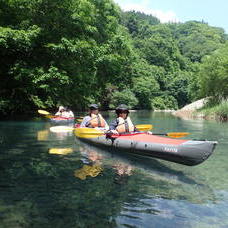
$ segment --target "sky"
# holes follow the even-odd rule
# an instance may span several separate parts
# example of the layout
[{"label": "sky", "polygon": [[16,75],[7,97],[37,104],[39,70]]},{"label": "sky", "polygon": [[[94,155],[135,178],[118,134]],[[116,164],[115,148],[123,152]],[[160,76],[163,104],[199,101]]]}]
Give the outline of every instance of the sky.
[{"label": "sky", "polygon": [[121,8],[122,10],[126,11],[133,10],[143,12],[147,14],[151,14],[159,18],[162,23],[169,22],[185,22],[191,20],[202,21],[202,20],[212,26],[220,27],[224,29],[227,34],[228,32],[228,0],[155,0],[114,0]]}]

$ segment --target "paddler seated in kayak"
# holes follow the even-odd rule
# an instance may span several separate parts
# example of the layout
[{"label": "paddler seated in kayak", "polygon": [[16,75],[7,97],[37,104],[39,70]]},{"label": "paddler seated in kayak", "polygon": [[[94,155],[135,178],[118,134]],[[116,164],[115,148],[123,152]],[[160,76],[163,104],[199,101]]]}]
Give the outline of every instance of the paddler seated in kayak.
[{"label": "paddler seated in kayak", "polygon": [[82,123],[81,121],[80,127],[98,128],[101,130],[108,130],[109,128],[108,124],[107,123],[100,113],[99,114],[99,109],[97,104],[92,104],[90,105],[89,106],[89,114],[83,118]]},{"label": "paddler seated in kayak", "polygon": [[66,107],[66,114],[68,118],[70,117],[74,117],[74,113],[68,108],[70,107]]},{"label": "paddler seated in kayak", "polygon": [[120,104],[116,109],[117,118],[110,123],[109,132],[110,132],[114,134],[120,134],[129,132],[133,132],[138,131],[133,124],[129,116],[129,111],[128,107],[124,104]]},{"label": "paddler seated in kayak", "polygon": [[66,118],[70,118],[75,116],[74,115],[72,111],[68,108],[63,106],[60,106],[58,112],[54,115]]}]

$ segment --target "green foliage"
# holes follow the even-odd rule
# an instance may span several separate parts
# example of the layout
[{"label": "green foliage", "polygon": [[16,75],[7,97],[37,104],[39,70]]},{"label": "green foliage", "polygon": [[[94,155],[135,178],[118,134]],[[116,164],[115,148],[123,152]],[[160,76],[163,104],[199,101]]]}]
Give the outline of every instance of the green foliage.
[{"label": "green foliage", "polygon": [[171,75],[170,74],[170,79],[171,79],[167,85],[167,89],[169,94],[173,96],[177,101],[178,103],[178,107],[182,107],[187,103],[189,103],[189,98],[188,96],[189,92],[188,88],[190,83],[189,84],[189,80],[192,76],[190,72],[179,71]]},{"label": "green foliage", "polygon": [[[60,103],[71,106],[75,109],[83,109],[92,101],[101,104],[103,108],[113,107],[124,97],[125,92],[127,97],[124,103],[130,102],[130,106],[140,108],[153,108],[152,102],[153,98],[167,94],[174,97],[180,107],[200,96],[198,92],[202,87],[203,95],[219,96],[209,83],[216,73],[216,82],[223,84],[221,97],[226,97],[227,93],[225,85],[226,81],[225,60],[225,50],[221,62],[215,62],[214,70],[209,68],[205,59],[199,75],[199,66],[195,66],[200,63],[202,58],[223,46],[227,38],[222,29],[213,27],[201,22],[190,22],[174,24],[161,24],[157,18],[137,12],[121,12],[120,8],[111,0],[1,0],[0,6],[0,113],[7,113],[24,112],[25,108],[32,111],[38,108],[51,108]],[[208,70],[210,79],[209,81],[205,75]],[[224,70],[217,69],[216,66],[223,66]],[[173,101],[174,109],[176,104]]]},{"label": "green foliage", "polygon": [[212,96],[221,101],[228,98],[228,54],[227,56],[228,50],[228,43],[226,43],[226,45],[222,48],[213,53],[212,55],[204,58],[201,66],[200,73],[200,81],[201,89],[203,96]]},{"label": "green foliage", "polygon": [[215,113],[219,116],[223,118],[226,118],[227,121],[228,115],[228,102],[223,102],[217,106],[216,107]]},{"label": "green foliage", "polygon": [[179,46],[182,54],[193,62],[197,62],[201,61],[202,57],[211,53],[218,48],[225,42],[225,37],[224,30],[220,28],[212,27],[208,26],[207,24],[193,21],[191,21],[184,24],[179,24],[176,29],[175,34],[176,37],[179,41]]},{"label": "green foliage", "polygon": [[[101,1],[79,0],[62,1],[58,0],[22,1],[13,0],[11,1],[5,1],[2,5],[5,10],[0,12],[1,25],[6,27],[0,27],[0,62],[1,60],[0,76],[4,83],[0,86],[2,103],[1,108],[1,112],[11,111],[21,112],[25,106],[34,108],[37,107],[54,106],[59,102],[73,106],[76,108],[84,108],[90,100],[95,100],[104,94],[105,84],[112,82],[121,81],[123,84],[130,80],[130,75],[126,73],[125,76],[126,80],[121,79],[123,72],[127,72],[127,69],[132,61],[134,55],[127,37],[121,34],[125,32],[122,27],[118,25],[120,14],[119,8],[110,0]],[[10,107],[6,105],[8,103],[16,103]],[[12,20],[7,20],[10,15]],[[99,86],[98,90],[93,89]]]},{"label": "green foliage", "polygon": [[168,109],[172,109],[176,110],[178,108],[178,104],[176,100],[173,96],[164,95],[157,97],[153,98],[151,104],[153,109],[162,110]]},{"label": "green foliage", "polygon": [[150,103],[151,98],[158,92],[159,88],[159,86],[157,82],[154,77],[144,76],[140,76],[142,77],[134,78],[133,81],[134,85],[133,90],[140,103],[140,108],[146,109],[150,109],[151,108]]},{"label": "green foliage", "polygon": [[8,28],[0,27],[0,48],[5,49],[8,51],[16,52],[21,51],[26,51],[28,52],[33,46],[36,39],[40,33],[40,28],[36,26],[32,26],[27,30],[19,30]]},{"label": "green foliage", "polygon": [[219,104],[217,104],[212,101],[211,103],[210,101],[208,105],[202,109],[198,111],[201,112],[207,117],[209,117],[213,115],[216,118],[218,118],[223,121],[227,121],[228,119],[228,102],[224,100]]},{"label": "green foliage", "polygon": [[115,84],[116,82],[120,83],[119,87],[130,81],[131,74],[130,76],[127,72],[127,71],[131,64],[134,59],[134,55],[131,44],[129,42],[125,37],[120,34],[121,35],[116,35],[112,37],[112,38],[107,44],[103,46],[103,52],[101,56],[96,60],[97,74],[99,75],[98,80],[100,86],[108,82]]},{"label": "green foliage", "polygon": [[188,79],[189,83],[188,88],[188,96],[190,101],[194,101],[200,99],[202,95],[200,92],[199,73],[200,63],[194,63],[193,65],[192,63],[191,71],[189,72],[190,74]]},{"label": "green foliage", "polygon": [[174,72],[180,68],[184,68],[184,62],[183,57],[181,57],[178,47],[175,40],[171,37],[165,38],[161,35],[158,32],[153,35],[149,37],[151,38],[140,40],[137,42],[136,46],[139,50],[140,56],[145,59],[146,59],[149,64],[163,67],[165,70],[169,71]]},{"label": "green foliage", "polygon": [[69,77],[66,74],[66,72],[62,72],[57,68],[53,66],[46,70],[42,68],[36,68],[30,69],[25,65],[21,64],[17,64],[11,69],[10,73],[17,76],[15,78],[18,84],[19,85],[23,83],[25,88],[21,88],[21,96],[27,96],[28,100],[31,101],[34,106],[45,108],[54,105],[53,101],[59,96],[59,100],[61,101],[61,97],[60,94],[64,95],[67,86],[69,85],[70,81]]},{"label": "green foliage", "polygon": [[128,12],[123,12],[122,15],[122,21],[123,25],[127,27],[129,32],[133,37],[136,36],[141,36],[142,32],[147,31],[147,29],[151,27],[151,25],[155,25],[160,23],[159,19],[151,15],[147,15],[140,12],[130,11]]},{"label": "green foliage", "polygon": [[138,103],[138,99],[135,97],[134,93],[129,90],[130,89],[126,89],[122,91],[117,91],[113,92],[112,97],[110,104],[110,108],[112,109],[116,108],[119,104],[127,104],[129,108],[133,108],[136,107],[137,103]]}]

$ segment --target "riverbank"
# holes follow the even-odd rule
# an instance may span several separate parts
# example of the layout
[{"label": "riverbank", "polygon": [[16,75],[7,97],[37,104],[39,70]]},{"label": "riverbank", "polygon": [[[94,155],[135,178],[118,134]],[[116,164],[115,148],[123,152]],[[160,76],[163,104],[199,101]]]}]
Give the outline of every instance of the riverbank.
[{"label": "riverbank", "polygon": [[208,104],[209,100],[208,98],[203,98],[188,105],[179,110],[173,112],[173,115],[180,117],[184,119],[192,119],[197,118],[210,119],[222,121],[227,121],[228,119],[228,101],[223,102],[220,104],[212,106]]}]

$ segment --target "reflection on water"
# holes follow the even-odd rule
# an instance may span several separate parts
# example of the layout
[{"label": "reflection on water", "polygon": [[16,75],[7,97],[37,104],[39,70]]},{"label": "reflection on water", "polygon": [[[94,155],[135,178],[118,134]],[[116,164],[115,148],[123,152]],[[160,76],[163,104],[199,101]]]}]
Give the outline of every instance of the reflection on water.
[{"label": "reflection on water", "polygon": [[73,148],[50,148],[49,150],[49,154],[54,154],[65,155],[69,154],[73,152]]},{"label": "reflection on water", "polygon": [[[85,144],[81,142],[78,142],[77,146],[83,157],[83,162],[85,163],[89,163],[89,165],[85,165],[80,169],[75,171],[74,175],[79,178],[84,180],[89,175],[93,177],[96,177],[103,170],[102,166],[104,162],[103,160],[107,159],[107,155],[103,152],[98,150],[92,146]],[[116,170],[117,178],[115,178],[116,182],[119,180],[124,179],[125,176],[130,176],[132,173],[133,167],[130,166],[132,165],[127,164],[121,160],[120,160],[113,162],[112,166],[113,170]]]},{"label": "reflection on water", "polygon": [[82,180],[85,180],[87,176],[95,177],[99,174],[100,174],[103,169],[102,168],[99,164],[93,164],[89,165],[83,165],[83,167],[79,169],[74,172],[74,176],[77,177]]},{"label": "reflection on water", "polygon": [[48,139],[49,131],[47,130],[39,130],[41,131],[37,131],[37,140],[40,141],[46,141]]},{"label": "reflection on water", "polygon": [[[129,179],[126,177],[139,173],[142,178],[149,178],[145,184],[152,186],[152,191],[162,198],[179,199],[185,199],[190,201],[194,203],[199,203],[207,201],[207,200],[216,201],[216,198],[212,190],[204,181],[197,178],[195,179],[190,176],[192,175],[186,175],[184,171],[175,169],[179,165],[174,164],[170,166],[169,162],[161,161],[138,156],[134,154],[132,155],[109,151],[105,151],[90,145],[80,142],[76,141],[77,145],[80,149],[80,151],[83,151],[84,157],[83,161],[86,163],[85,158],[90,159],[91,154],[93,155],[92,158],[96,157],[99,158],[99,164],[104,167],[108,167],[113,169],[117,176],[114,180],[121,179]],[[162,191],[161,185],[165,187],[165,191]],[[183,183],[185,187],[180,187]],[[89,151],[88,155],[85,151]]]},{"label": "reflection on water", "polygon": [[66,132],[53,132],[55,133],[51,132],[51,133],[56,139],[61,140],[65,140],[67,137],[72,136],[73,136],[73,132],[72,131],[68,131]]},{"label": "reflection on water", "polygon": [[[132,113],[132,119],[138,124],[153,124],[155,131],[187,131],[191,133],[188,137],[195,138],[205,138],[220,141],[215,152],[204,164],[194,167],[188,167],[169,162],[102,150],[79,141],[70,132],[59,135],[49,131],[50,123],[38,121],[16,121],[0,122],[0,227],[80,227],[228,227],[228,205],[227,159],[228,125],[207,121],[188,121],[173,117],[168,114],[163,114],[147,112]],[[111,112],[110,119],[114,116]]]}]

